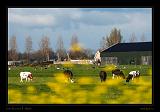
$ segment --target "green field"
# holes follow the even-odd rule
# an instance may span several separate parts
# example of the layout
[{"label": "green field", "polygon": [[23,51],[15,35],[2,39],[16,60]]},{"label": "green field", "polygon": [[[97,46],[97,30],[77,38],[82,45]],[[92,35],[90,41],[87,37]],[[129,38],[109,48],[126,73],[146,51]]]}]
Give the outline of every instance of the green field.
[{"label": "green field", "polygon": [[[117,67],[119,68],[124,72],[125,76],[128,76],[129,71],[134,70],[139,70],[141,74],[140,80],[134,80],[126,83],[124,79],[112,79],[111,70],[114,69],[114,65],[110,65],[98,67],[93,68],[93,65],[78,65],[66,64],[64,65],[52,65],[47,69],[39,67],[35,70],[34,67],[20,67],[12,68],[8,73],[8,103],[10,104],[14,103],[21,104],[152,104],[152,67],[150,66],[121,65]],[[72,71],[74,75],[75,83],[71,83],[65,82],[62,72],[63,72],[63,67],[67,67]],[[23,71],[28,71],[32,72],[33,76],[33,81],[29,82],[25,82],[21,83],[19,73],[19,72]],[[105,70],[107,73],[107,79],[105,83],[101,83],[98,75],[100,70]],[[60,70],[56,69],[58,67],[62,68]]]}]

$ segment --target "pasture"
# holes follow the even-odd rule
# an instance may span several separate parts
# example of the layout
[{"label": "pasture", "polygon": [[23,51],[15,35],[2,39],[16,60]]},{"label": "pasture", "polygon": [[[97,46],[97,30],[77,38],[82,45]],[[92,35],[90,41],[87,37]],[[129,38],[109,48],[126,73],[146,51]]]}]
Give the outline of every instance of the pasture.
[{"label": "pasture", "polygon": [[[127,78],[129,72],[133,70],[139,70],[141,74],[140,80],[133,80],[128,83],[123,79],[112,79],[111,70],[115,68],[115,66],[111,65],[96,67],[93,65],[79,65],[65,64],[63,65],[52,65],[46,69],[39,67],[37,67],[36,71],[34,67],[20,67],[12,68],[8,72],[8,103],[10,104],[14,103],[19,104],[152,104],[152,66],[132,65],[120,65],[118,66],[124,73]],[[63,71],[63,67],[67,67],[73,72],[75,83],[70,83],[66,82],[64,78],[62,73]],[[28,71],[32,72],[33,76],[33,81],[29,82],[20,82],[19,73],[22,71]],[[107,78],[106,82],[102,83],[100,81],[99,74],[100,70],[105,70],[107,73]],[[61,69],[57,69],[57,67],[60,68]]]}]

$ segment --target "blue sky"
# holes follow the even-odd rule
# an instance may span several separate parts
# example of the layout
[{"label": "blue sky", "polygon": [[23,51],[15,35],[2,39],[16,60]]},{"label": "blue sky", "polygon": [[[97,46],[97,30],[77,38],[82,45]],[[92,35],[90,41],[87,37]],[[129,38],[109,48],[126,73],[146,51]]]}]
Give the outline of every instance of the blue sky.
[{"label": "blue sky", "polygon": [[[130,37],[132,33],[135,33],[138,42],[144,32],[144,36],[145,34],[146,41],[152,41],[152,8],[8,8],[8,40],[14,35],[17,37],[18,51],[24,52],[25,48],[25,39],[28,35],[32,38],[33,44],[33,50],[39,49],[39,42],[43,36],[49,36],[50,40],[51,49],[56,50],[56,45],[57,39],[60,35],[63,39],[65,48],[68,49],[70,46],[70,41],[73,34],[77,35],[80,43],[84,48],[90,48],[96,51],[100,46],[100,42],[103,36],[109,35],[109,34],[114,27],[120,29],[124,40],[128,42]],[[9,42],[8,45],[9,47]]]}]

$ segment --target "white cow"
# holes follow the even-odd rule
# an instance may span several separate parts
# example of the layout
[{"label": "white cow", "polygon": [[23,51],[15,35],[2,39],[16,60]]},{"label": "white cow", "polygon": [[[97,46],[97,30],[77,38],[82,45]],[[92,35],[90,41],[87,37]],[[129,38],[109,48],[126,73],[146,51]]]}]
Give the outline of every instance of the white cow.
[{"label": "white cow", "polygon": [[140,72],[138,71],[132,71],[128,74],[131,75],[132,75],[132,81],[135,77],[139,77],[140,76]]},{"label": "white cow", "polygon": [[27,81],[29,81],[33,79],[32,74],[31,72],[20,72],[20,76],[21,80],[20,82],[23,82],[23,78],[24,79]]}]

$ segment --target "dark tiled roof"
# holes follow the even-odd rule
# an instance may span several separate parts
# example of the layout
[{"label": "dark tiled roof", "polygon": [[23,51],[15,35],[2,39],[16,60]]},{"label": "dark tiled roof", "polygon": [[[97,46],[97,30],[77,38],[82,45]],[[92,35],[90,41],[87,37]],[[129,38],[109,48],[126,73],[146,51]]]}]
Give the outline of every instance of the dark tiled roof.
[{"label": "dark tiled roof", "polygon": [[139,51],[152,51],[152,42],[136,42],[132,43],[118,43],[102,51],[101,50],[101,54],[103,52],[124,52]]}]

